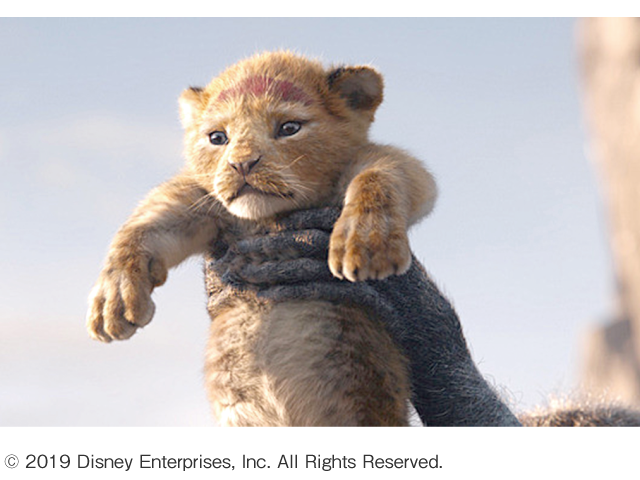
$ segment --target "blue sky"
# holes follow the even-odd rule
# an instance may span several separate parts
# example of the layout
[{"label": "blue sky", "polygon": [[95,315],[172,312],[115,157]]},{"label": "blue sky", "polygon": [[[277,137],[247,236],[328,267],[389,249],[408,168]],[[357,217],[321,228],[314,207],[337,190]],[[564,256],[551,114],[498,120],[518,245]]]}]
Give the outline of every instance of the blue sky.
[{"label": "blue sky", "polygon": [[[385,99],[372,130],[372,140],[405,148],[424,161],[436,176],[442,193],[434,213],[411,232],[414,250],[457,309],[479,368],[509,394],[519,409],[544,402],[548,394],[569,392],[577,385],[581,336],[610,313],[613,288],[605,218],[582,112],[573,19],[2,19],[0,25],[2,75],[0,83],[0,288],[4,293],[0,314],[0,425],[210,425],[201,373],[207,326],[200,262],[194,259],[174,272],[167,285],[153,293],[158,309],[153,323],[126,343],[103,345],[90,340],[84,330],[86,298],[96,278],[112,235],[148,190],[177,172],[183,160],[176,99],[184,87],[204,84],[231,63],[259,51],[286,48],[323,59],[327,63],[371,63],[385,75]],[[131,408],[132,397],[147,409]]]}]

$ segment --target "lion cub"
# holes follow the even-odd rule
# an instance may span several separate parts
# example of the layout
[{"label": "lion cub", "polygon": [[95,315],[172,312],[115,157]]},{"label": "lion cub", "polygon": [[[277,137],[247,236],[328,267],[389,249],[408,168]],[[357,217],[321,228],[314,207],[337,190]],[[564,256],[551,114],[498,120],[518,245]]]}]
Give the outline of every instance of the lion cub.
[{"label": "lion cub", "polygon": [[[208,253],[215,242],[225,241],[228,245],[284,212],[333,205],[343,206],[331,236],[328,263],[333,275],[353,282],[404,273],[412,262],[406,229],[431,210],[437,193],[434,180],[418,161],[395,147],[372,144],[367,134],[383,95],[383,79],[374,69],[365,66],[325,69],[320,63],[285,51],[258,55],[231,66],[205,88],[188,88],[180,97],[180,115],[185,131],[186,166],[180,174],[153,190],[116,234],[90,300],[88,329],[92,337],[104,341],[127,339],[151,320],[155,309],[150,293],[166,281],[168,270],[192,255]],[[222,306],[208,307],[213,321],[207,356],[207,385],[214,414],[222,425],[405,425],[409,392],[405,361],[377,319],[358,308],[318,301],[295,301],[266,306],[247,293]]]}]

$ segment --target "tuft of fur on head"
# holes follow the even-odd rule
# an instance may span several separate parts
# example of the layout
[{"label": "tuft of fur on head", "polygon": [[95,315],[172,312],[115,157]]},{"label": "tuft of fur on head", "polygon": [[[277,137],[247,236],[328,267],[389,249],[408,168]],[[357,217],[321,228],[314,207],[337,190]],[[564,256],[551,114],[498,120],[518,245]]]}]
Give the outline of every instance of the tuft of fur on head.
[{"label": "tuft of fur on head", "polygon": [[[185,131],[185,152],[189,169],[201,186],[217,198],[233,214],[242,218],[257,219],[269,217],[282,212],[322,205],[334,198],[337,181],[356,151],[368,143],[368,129],[383,98],[383,81],[379,73],[369,66],[326,68],[319,62],[289,52],[281,51],[256,55],[229,67],[204,88],[189,88],[180,96],[180,115]],[[282,135],[281,129],[288,121],[300,126],[299,131],[290,135]],[[209,136],[215,132],[219,138],[226,139],[225,144],[213,144]]]},{"label": "tuft of fur on head", "polygon": [[526,412],[518,416],[523,426],[540,427],[570,427],[603,426],[640,426],[640,411],[621,404],[609,401],[602,401],[591,398],[578,400],[567,398],[552,398],[547,406],[537,408],[530,412]]}]

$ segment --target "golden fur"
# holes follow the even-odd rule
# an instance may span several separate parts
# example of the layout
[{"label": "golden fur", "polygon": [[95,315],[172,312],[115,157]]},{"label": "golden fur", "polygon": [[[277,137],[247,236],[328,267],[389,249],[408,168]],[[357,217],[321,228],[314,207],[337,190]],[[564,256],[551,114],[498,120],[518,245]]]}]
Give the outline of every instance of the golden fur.
[{"label": "golden fur", "polygon": [[[165,282],[168,270],[191,255],[206,253],[214,242],[223,239],[228,243],[277,215],[294,210],[331,205],[344,207],[330,239],[329,266],[335,276],[356,282],[405,272],[411,263],[407,229],[432,209],[436,195],[435,182],[419,161],[395,147],[372,144],[367,132],[382,99],[383,79],[374,69],[366,66],[326,69],[318,62],[283,51],[254,56],[227,69],[204,89],[190,87],[180,97],[180,115],[185,131],[186,166],[180,174],[152,191],[117,233],[89,303],[88,328],[92,337],[104,341],[128,338],[153,318],[152,290]],[[222,425],[405,425],[408,385],[404,361],[381,325],[360,310],[318,302],[290,302],[267,308],[248,296],[211,313],[213,322],[207,358],[207,381],[214,412]]]}]

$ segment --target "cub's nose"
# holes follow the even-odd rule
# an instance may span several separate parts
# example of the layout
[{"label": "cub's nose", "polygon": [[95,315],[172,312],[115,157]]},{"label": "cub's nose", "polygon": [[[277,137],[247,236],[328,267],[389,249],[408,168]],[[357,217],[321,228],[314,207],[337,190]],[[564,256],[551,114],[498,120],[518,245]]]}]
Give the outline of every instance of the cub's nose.
[{"label": "cub's nose", "polygon": [[261,157],[256,158],[258,159],[247,160],[240,162],[229,162],[229,165],[238,173],[244,177],[248,176],[251,171],[259,161],[260,161]]}]

